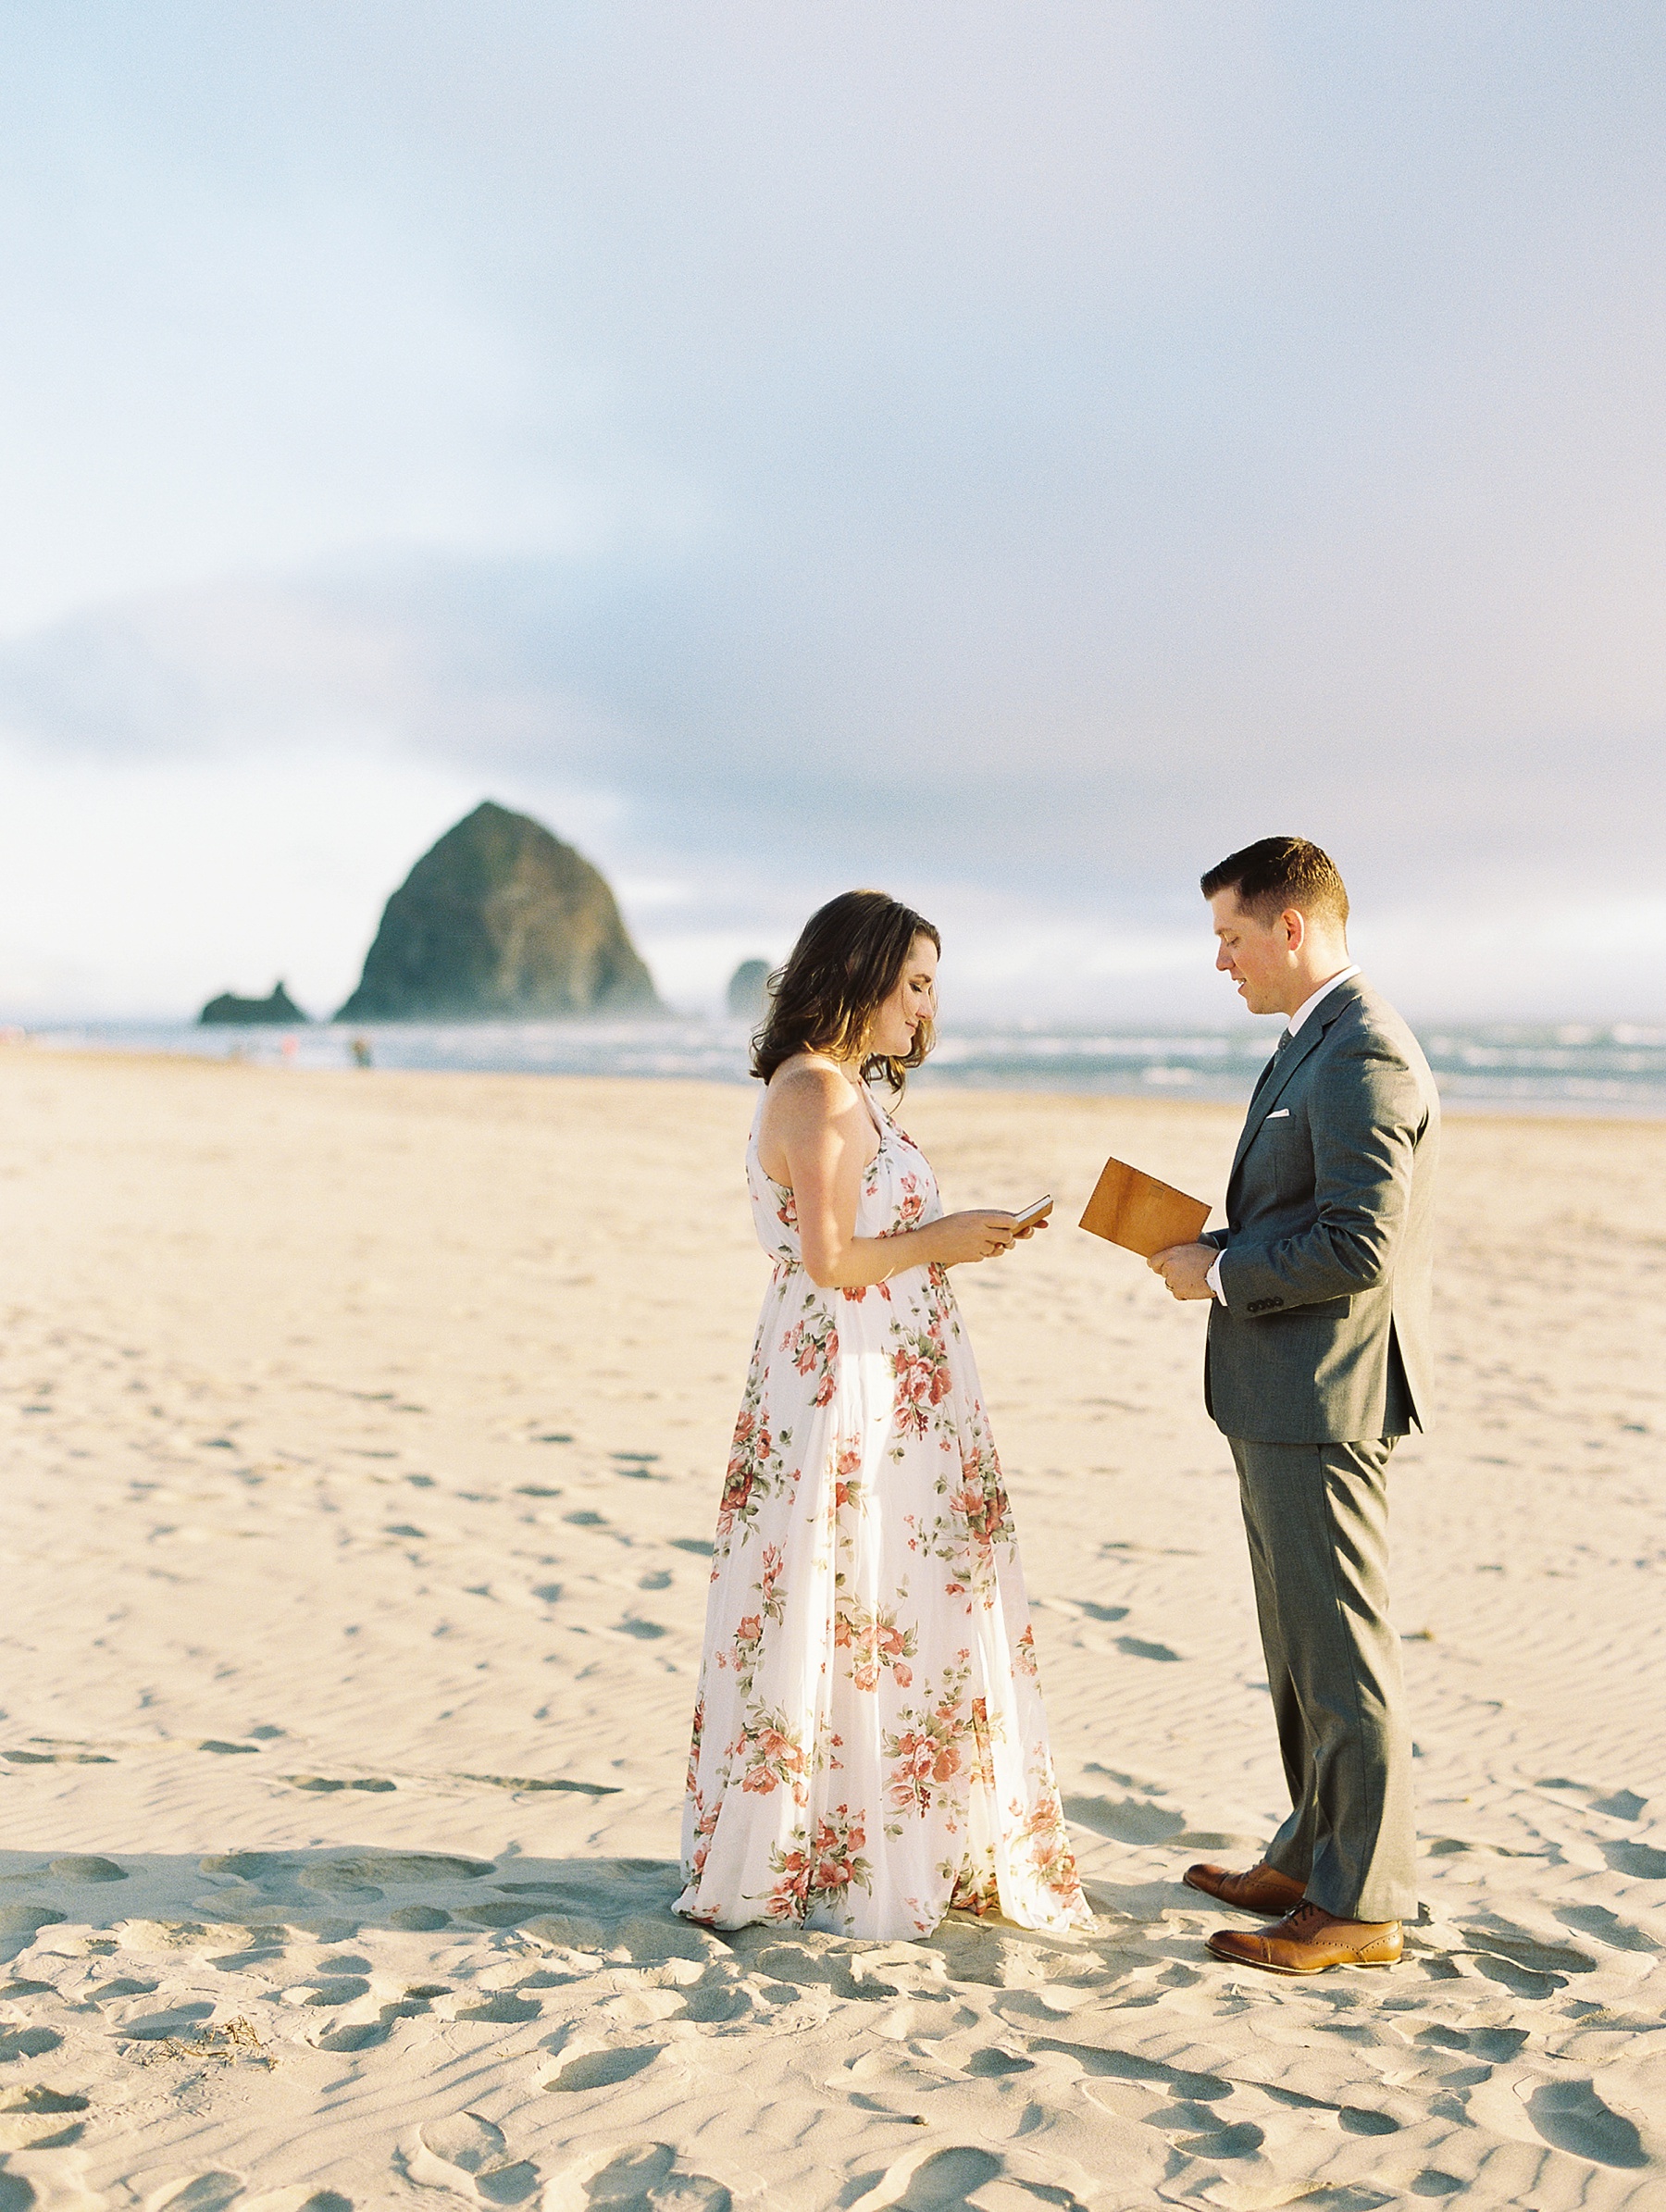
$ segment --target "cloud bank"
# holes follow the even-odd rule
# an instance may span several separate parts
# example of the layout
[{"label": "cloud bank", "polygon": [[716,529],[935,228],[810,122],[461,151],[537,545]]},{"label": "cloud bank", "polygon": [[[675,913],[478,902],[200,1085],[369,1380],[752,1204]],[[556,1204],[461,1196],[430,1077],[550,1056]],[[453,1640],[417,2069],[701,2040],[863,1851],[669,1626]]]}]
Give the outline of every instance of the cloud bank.
[{"label": "cloud bank", "polygon": [[388,891],[423,844],[483,793],[535,810],[608,868],[668,990],[711,1000],[735,957],[782,951],[809,903],[852,879],[884,881],[946,922],[967,1007],[1188,1018],[1214,1007],[1195,876],[1233,844],[1286,826],[1320,838],[1345,865],[1373,970],[1416,1013],[1649,1016],[1666,1006],[1647,952],[1666,913],[1650,850],[1666,787],[1666,449],[1657,403],[1666,346],[1666,32],[1657,10],[940,5],[893,8],[281,6],[244,19],[167,0],[153,9],[70,6],[29,29],[4,99],[8,195],[0,487],[15,522],[0,550],[0,725],[12,794],[0,904],[0,999],[10,1011],[185,1009],[226,982],[341,997]]}]

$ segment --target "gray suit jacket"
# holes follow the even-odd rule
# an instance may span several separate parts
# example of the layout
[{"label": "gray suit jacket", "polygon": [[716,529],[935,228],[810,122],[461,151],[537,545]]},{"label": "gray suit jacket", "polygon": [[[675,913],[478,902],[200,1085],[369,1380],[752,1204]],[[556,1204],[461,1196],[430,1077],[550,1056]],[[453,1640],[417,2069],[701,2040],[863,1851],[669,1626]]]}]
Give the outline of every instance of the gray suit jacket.
[{"label": "gray suit jacket", "polygon": [[1439,1132],[1438,1093],[1420,1046],[1396,1011],[1356,975],[1324,999],[1258,1082],[1234,1162],[1226,1194],[1227,1228],[1206,1237],[1224,1249],[1220,1278],[1227,1303],[1211,1308],[1204,1395],[1210,1414],[1227,1435],[1262,1442],[1354,1442],[1426,1426],[1430,1401],[1433,1197]]}]

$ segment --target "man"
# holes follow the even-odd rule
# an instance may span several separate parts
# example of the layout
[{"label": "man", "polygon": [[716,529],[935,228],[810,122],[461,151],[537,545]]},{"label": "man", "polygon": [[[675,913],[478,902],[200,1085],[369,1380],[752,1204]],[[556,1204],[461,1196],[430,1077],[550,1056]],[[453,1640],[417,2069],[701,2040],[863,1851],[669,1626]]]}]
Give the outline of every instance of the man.
[{"label": "man", "polygon": [[1399,1961],[1404,1920],[1415,1915],[1413,1803],[1399,1644],[1387,1620],[1386,1473],[1396,1439],[1424,1423],[1429,1401],[1432,1202],[1439,1130],[1438,1095],[1412,1033],[1348,958],[1346,889],[1328,856],[1306,839],[1279,837],[1247,846],[1201,877],[1219,943],[1217,961],[1253,1013],[1283,1013],[1287,1025],[1254,1091],[1227,1185],[1225,1230],[1157,1253],[1150,1261],[1177,1299],[1212,1299],[1205,1366],[1205,1405],[1228,1439],[1237,1471],[1263,1650],[1292,1809],[1256,1866],[1237,1874],[1205,1863],[1187,1870],[1185,1882],[1235,1908],[1277,1920],[1266,1932],[1217,1931],[1209,1948],[1229,1961],[1292,1975]]}]

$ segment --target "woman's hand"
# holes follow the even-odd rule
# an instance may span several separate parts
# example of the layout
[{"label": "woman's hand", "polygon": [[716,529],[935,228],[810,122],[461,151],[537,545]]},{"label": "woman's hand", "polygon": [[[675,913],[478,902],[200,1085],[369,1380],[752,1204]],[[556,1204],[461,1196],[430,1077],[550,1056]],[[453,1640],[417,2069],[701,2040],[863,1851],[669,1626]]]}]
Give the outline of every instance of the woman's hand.
[{"label": "woman's hand", "polygon": [[856,1088],[833,1068],[813,1060],[780,1069],[769,1087],[758,1143],[765,1170],[794,1192],[803,1265],[812,1281],[822,1288],[855,1288],[879,1283],[906,1269],[938,1263],[946,1267],[996,1257],[1011,1249],[1019,1233],[1016,1215],[1007,1211],[981,1210],[955,1213],[905,1232],[863,1238],[854,1235],[862,1177],[875,1149],[875,1125]]},{"label": "woman's hand", "polygon": [[1008,1212],[980,1210],[963,1212],[942,1217],[919,1234],[930,1239],[933,1248],[931,1257],[939,1265],[949,1266],[984,1260],[1010,1250],[1017,1236],[1015,1216]]}]

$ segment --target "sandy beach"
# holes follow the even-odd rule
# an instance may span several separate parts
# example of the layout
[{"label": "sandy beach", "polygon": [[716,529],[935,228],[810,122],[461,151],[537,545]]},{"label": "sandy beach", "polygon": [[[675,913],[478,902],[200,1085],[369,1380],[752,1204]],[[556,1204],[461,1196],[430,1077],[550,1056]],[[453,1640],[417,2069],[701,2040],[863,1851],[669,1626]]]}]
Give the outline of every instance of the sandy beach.
[{"label": "sandy beach", "polygon": [[1417,1741],[1424,1914],[1401,1969],[1289,1982],[1218,1966],[1201,1941],[1225,1917],[1177,1883],[1193,1856],[1247,1863],[1283,1809],[1229,1458],[1200,1406],[1201,1308],[1177,1308],[1138,1262],[1070,1227],[1108,1150],[1218,1198],[1240,1115],[1166,1101],[925,1091],[902,1113],[955,1206],[1058,1195],[1057,1228],[1001,1263],[957,1273],[1023,1540],[1056,1758],[1097,1924],[1078,1941],[954,1920],[924,1944],[861,1945],[776,1927],[719,1938],[667,1916],[716,1491],[767,1264],[752,1240],[740,1162],[753,1092],[714,1086],[450,1075],[317,1075],[0,1049],[5,1606],[0,1635],[0,2206],[317,2212],[452,2200],[559,2211],[1205,2206],[1666,2206],[1666,1125],[1464,1119],[1448,1123],[1441,1210],[1439,1428],[1395,1459],[1396,1596]]}]

